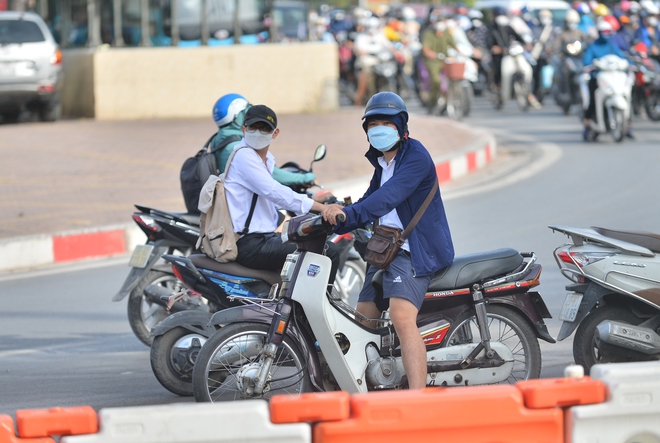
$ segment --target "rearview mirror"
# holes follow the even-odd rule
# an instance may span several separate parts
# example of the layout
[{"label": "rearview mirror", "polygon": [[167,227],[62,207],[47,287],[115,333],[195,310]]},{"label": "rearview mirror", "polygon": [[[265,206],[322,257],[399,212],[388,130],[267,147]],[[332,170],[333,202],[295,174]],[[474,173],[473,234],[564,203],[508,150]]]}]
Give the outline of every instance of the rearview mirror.
[{"label": "rearview mirror", "polygon": [[316,148],[316,149],[314,157],[314,162],[319,161],[323,159],[325,157],[327,149],[326,145],[322,144]]}]

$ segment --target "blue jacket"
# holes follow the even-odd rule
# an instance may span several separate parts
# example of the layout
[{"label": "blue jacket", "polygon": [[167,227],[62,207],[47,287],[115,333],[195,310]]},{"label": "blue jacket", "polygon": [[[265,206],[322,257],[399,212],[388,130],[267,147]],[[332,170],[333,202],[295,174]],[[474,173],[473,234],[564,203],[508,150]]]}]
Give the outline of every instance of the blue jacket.
[{"label": "blue jacket", "polygon": [[652,40],[650,33],[647,28],[643,23],[637,30],[635,34],[635,40],[639,40],[645,44],[649,50],[654,43],[657,42],[658,30],[656,27],[655,31],[656,31],[655,35]]},{"label": "blue jacket", "polygon": [[[395,156],[395,167],[393,176],[380,188],[382,168],[376,159],[384,154],[371,147],[365,155],[375,168],[369,188],[358,202],[345,208],[346,221],[338,226],[337,232],[347,232],[375,221],[395,208],[404,228],[408,225],[430,191],[437,177],[435,166],[426,148],[417,140],[409,139],[402,144]],[[431,203],[408,239],[415,276],[430,275],[452,263],[454,258],[453,244],[439,188]]]},{"label": "blue jacket", "polygon": [[593,43],[588,46],[583,55],[583,60],[584,66],[588,66],[592,64],[594,59],[597,59],[610,54],[616,55],[620,57],[624,57],[618,47],[609,40],[601,37],[601,38],[596,39]]}]

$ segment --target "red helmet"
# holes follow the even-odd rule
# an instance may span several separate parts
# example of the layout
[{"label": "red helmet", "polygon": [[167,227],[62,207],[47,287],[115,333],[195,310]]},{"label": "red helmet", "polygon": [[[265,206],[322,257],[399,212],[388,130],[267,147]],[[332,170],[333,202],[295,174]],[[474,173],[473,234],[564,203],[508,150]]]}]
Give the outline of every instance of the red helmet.
[{"label": "red helmet", "polygon": [[607,22],[611,25],[614,32],[617,32],[620,28],[621,27],[619,21],[612,15],[608,15],[604,17],[603,16],[603,20]]}]

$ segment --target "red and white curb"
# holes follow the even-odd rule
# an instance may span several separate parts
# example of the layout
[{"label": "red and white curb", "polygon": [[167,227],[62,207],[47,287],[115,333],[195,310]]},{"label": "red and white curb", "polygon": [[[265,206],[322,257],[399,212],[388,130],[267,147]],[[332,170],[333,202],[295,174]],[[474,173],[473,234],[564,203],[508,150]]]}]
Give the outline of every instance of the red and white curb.
[{"label": "red and white curb", "polygon": [[[0,239],[0,272],[7,272],[27,270],[53,264],[72,262],[89,259],[119,256],[130,253],[137,244],[144,244],[146,237],[135,224],[123,224],[67,232]],[[496,141],[494,136],[484,132],[473,142],[463,149],[445,157],[434,158],[440,184],[447,183],[485,166],[496,157]],[[371,175],[329,185],[325,187],[330,190],[339,198],[351,196],[355,202],[367,190]]]}]

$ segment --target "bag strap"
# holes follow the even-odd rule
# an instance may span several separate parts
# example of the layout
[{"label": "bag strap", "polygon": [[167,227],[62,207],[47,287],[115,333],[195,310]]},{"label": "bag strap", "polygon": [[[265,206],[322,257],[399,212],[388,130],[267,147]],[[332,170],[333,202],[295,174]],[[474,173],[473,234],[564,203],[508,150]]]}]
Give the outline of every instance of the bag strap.
[{"label": "bag strap", "polygon": [[255,192],[252,199],[251,206],[248,216],[246,220],[244,229],[241,231],[241,235],[245,235],[249,233],[249,226],[251,222],[256,205],[256,204],[258,196]]},{"label": "bag strap", "polygon": [[419,221],[426,210],[430,204],[438,188],[438,180],[436,175],[435,181],[433,186],[431,190],[426,197],[424,201],[420,207],[415,214],[413,218],[406,228],[403,232],[400,238],[402,243],[405,241]]},{"label": "bag strap", "polygon": [[[251,222],[256,205],[258,194],[254,193],[252,198],[251,207],[248,216],[246,220],[244,229],[242,230],[240,234],[243,235],[247,234],[249,231],[249,226]],[[230,165],[236,152],[241,149],[246,148],[246,146],[242,146],[233,150],[226,164],[225,171],[225,178],[228,173]]]},{"label": "bag strap", "polygon": [[[239,141],[243,138],[237,135],[232,135],[227,137],[220,143],[220,144],[211,150],[209,152],[214,153],[223,149],[230,144],[234,142]],[[204,147],[206,149],[216,134],[214,134],[207,142]]]}]

